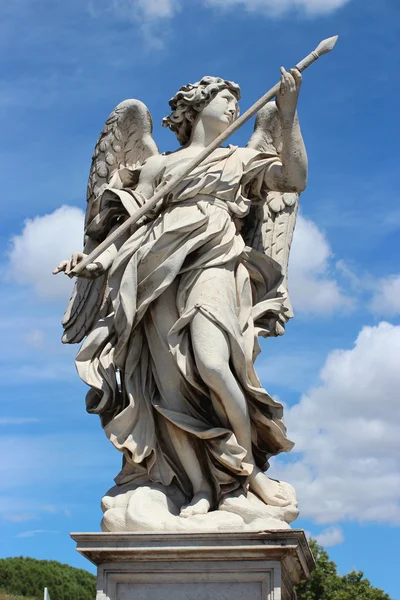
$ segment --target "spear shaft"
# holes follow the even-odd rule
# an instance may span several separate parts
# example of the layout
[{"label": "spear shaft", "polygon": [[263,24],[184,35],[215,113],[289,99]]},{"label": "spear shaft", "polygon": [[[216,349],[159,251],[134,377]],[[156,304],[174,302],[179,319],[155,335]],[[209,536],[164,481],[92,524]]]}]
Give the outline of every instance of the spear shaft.
[{"label": "spear shaft", "polygon": [[[274,98],[279,90],[280,86],[280,81],[268,91],[237,119],[220,135],[173,178],[166,185],[161,185],[159,190],[136,212],[125,221],[87,256],[72,269],[69,275],[71,277],[79,275],[90,263],[94,262],[96,258],[106,250],[126,231],[140,219],[149,211],[163,198],[172,192],[181,181],[186,177],[214,151],[266,104]],[[321,56],[331,51],[336,43],[338,36],[334,36],[321,42],[318,47],[297,64],[295,68],[302,72],[317,60]]]}]

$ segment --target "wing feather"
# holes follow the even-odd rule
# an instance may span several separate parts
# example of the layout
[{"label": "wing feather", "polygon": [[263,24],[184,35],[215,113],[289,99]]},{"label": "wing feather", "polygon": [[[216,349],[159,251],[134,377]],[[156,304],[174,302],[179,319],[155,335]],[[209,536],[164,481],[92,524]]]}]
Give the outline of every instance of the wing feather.
[{"label": "wing feather", "polygon": [[[280,264],[283,275],[283,284],[287,290],[287,276],[289,256],[298,209],[298,203],[299,195],[295,193],[271,191],[266,190],[263,204],[256,204],[252,206],[243,228],[245,243],[252,248],[267,255]],[[269,102],[257,115],[254,131],[247,146],[263,153],[280,154],[282,149],[282,140],[280,120],[275,102]]]},{"label": "wing feather", "polygon": [[[86,228],[98,212],[95,201],[108,185],[116,171],[125,167],[132,169],[140,166],[151,156],[159,153],[157,146],[152,137],[152,121],[150,113],[145,104],[135,99],[129,99],[118,104],[107,119],[94,150],[87,188],[87,199],[88,205],[86,213],[85,225]],[[136,185],[137,181],[132,181],[132,185]]]},{"label": "wing feather", "polygon": [[[289,192],[266,191],[264,204],[253,206],[248,218],[246,243],[257,250],[262,251],[280,264],[286,280],[290,248],[293,235],[298,207],[298,194]],[[264,152],[280,154],[282,147],[282,141],[280,121],[277,107],[275,102],[270,102],[259,111],[256,119],[254,131],[247,146],[260,152]]]},{"label": "wing feather", "polygon": [[[139,174],[138,170],[148,157],[159,153],[157,146],[152,137],[152,120],[149,110],[140,100],[129,99],[118,104],[107,119],[94,149],[87,187],[87,206],[85,221],[84,253],[88,255],[110,232],[104,229],[94,240],[90,235],[88,229],[95,219],[99,219],[101,195],[109,185],[117,171],[128,167],[130,175],[129,185],[133,187],[137,184]],[[92,328],[98,319],[102,307],[107,304],[108,298],[107,273],[93,279],[77,278],[72,295],[62,321],[64,332],[62,339],[63,343],[79,343]],[[124,179],[124,185],[128,184]]]}]

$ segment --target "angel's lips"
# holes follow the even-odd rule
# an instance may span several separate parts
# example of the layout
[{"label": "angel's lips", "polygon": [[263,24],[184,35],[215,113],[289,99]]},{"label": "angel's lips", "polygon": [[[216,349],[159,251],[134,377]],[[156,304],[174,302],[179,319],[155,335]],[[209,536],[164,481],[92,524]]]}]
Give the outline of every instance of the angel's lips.
[{"label": "angel's lips", "polygon": [[234,115],[233,115],[230,113],[224,113],[223,117],[224,116],[228,118],[229,124],[233,122],[235,119]]}]

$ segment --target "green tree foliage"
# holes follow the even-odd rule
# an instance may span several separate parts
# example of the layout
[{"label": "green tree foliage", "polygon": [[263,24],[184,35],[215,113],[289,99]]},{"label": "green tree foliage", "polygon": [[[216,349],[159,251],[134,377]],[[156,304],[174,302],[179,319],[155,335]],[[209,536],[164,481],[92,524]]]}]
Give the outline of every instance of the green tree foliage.
[{"label": "green tree foliage", "polygon": [[23,596],[17,595],[19,596],[17,596],[13,594],[11,595],[6,592],[5,592],[0,589],[0,600],[36,600],[35,598]]},{"label": "green tree foliage", "polygon": [[337,572],[337,568],[335,563],[329,559],[327,552],[313,540],[310,540],[310,546],[316,562],[316,568],[308,581],[297,586],[298,600],[392,600],[389,596],[381,590],[373,587],[368,580],[364,578],[363,573],[353,571],[347,575],[341,577]]},{"label": "green tree foliage", "polygon": [[86,571],[53,561],[41,560],[25,557],[0,559],[0,588],[11,594],[17,595],[37,600],[43,600],[44,587],[48,588],[51,600],[94,600],[96,593],[95,576]]}]

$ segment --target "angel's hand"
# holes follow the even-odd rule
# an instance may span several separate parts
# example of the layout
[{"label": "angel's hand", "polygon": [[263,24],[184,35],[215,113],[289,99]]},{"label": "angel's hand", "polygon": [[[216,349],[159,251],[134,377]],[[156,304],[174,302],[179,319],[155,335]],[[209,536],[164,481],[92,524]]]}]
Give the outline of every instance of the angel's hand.
[{"label": "angel's hand", "polygon": [[[53,274],[57,274],[61,272],[69,276],[76,265],[83,260],[87,256],[83,253],[79,252],[74,252],[70,260],[64,260],[59,263],[58,267],[53,270]],[[77,276],[81,277],[90,278],[95,278],[104,273],[104,266],[99,262],[94,263],[89,263],[85,269]]]},{"label": "angel's hand", "polygon": [[302,76],[299,70],[295,68],[291,69],[289,73],[281,66],[281,72],[280,89],[276,96],[276,102],[279,110],[285,120],[292,121],[295,115],[302,80]]}]

